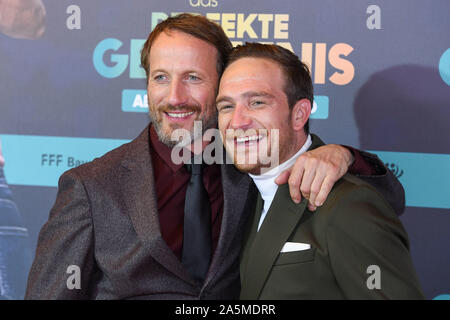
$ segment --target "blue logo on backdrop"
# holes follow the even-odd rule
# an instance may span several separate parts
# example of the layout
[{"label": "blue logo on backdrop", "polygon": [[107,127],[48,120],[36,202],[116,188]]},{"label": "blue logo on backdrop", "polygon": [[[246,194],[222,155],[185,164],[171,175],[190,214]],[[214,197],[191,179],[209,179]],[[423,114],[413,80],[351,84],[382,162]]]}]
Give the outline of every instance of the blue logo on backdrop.
[{"label": "blue logo on backdrop", "polygon": [[439,72],[441,77],[446,84],[450,86],[450,48],[443,53],[443,54],[440,59],[439,66]]},{"label": "blue logo on backdrop", "polygon": [[314,100],[311,112],[310,118],[313,119],[328,119],[329,109],[329,97],[327,96],[314,96]]},{"label": "blue logo on backdrop", "polygon": [[[411,153],[405,152],[372,151],[385,161],[388,168],[397,176],[404,187],[407,206],[439,208],[450,209],[450,199],[447,192],[450,188],[450,154]],[[427,170],[422,169],[427,167]]]},{"label": "blue logo on backdrop", "polygon": [[147,90],[138,90],[126,89],[122,91],[122,112],[141,112],[148,113],[148,107]]},{"label": "blue logo on backdrop", "polygon": [[8,160],[5,166],[5,173],[7,180],[10,184],[20,185],[56,187],[60,176],[63,172],[92,160],[117,147],[129,141],[124,139],[105,139],[62,137],[36,136],[18,135],[1,135],[4,155]]},{"label": "blue logo on backdrop", "polygon": [[111,51],[116,52],[124,45],[120,40],[113,38],[108,38],[101,41],[94,50],[93,57],[93,63],[96,70],[100,75],[106,78],[116,78],[123,74],[129,65],[129,78],[142,79],[146,77],[145,72],[140,65],[140,52],[146,40],[140,39],[130,39],[130,54],[108,53]]},{"label": "blue logo on backdrop", "polygon": [[404,171],[398,165],[394,163],[385,163],[385,166],[398,178],[399,178],[403,175]]}]

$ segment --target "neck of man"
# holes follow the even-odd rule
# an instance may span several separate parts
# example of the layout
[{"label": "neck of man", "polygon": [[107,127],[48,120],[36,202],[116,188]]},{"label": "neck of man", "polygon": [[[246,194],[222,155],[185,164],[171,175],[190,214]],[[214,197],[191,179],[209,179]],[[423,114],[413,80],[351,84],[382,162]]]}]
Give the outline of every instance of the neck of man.
[{"label": "neck of man", "polygon": [[[300,151],[305,145],[305,144],[310,136],[302,129],[301,132],[294,132],[294,133],[291,140],[292,142],[292,148],[288,153],[284,154],[283,155],[279,162],[281,165],[290,159]],[[309,148],[310,143],[307,147]],[[280,149],[280,154],[282,153]]]},{"label": "neck of man", "polygon": [[269,179],[274,181],[283,171],[289,168],[294,164],[298,157],[307,151],[312,144],[312,140],[309,134],[304,136],[306,137],[300,141],[303,143],[297,148],[295,152],[289,154],[279,165],[272,167],[264,172],[256,174],[249,173],[250,177],[254,180]]},{"label": "neck of man", "polygon": [[[310,141],[310,135],[306,133],[302,130],[301,132],[294,132],[291,137],[288,138],[291,147],[287,150],[278,150],[279,156],[279,160],[275,163],[270,163],[270,165],[266,165],[260,164],[260,166],[248,172],[251,175],[256,176],[264,174],[268,172],[274,171],[297,154],[308,141],[308,138]],[[309,143],[306,149],[308,149],[311,143]],[[299,153],[295,159],[300,155]]]},{"label": "neck of man", "polygon": [[310,135],[305,135],[305,138],[298,141],[303,141],[303,144],[298,148],[296,152],[287,156],[291,156],[279,165],[264,173],[257,175],[249,174],[259,191],[263,200],[264,200],[264,205],[260,221],[258,227],[258,231],[264,218],[268,211],[275,196],[278,186],[275,182],[276,178],[285,170],[291,167],[295,162],[299,156],[308,150],[312,143]]}]

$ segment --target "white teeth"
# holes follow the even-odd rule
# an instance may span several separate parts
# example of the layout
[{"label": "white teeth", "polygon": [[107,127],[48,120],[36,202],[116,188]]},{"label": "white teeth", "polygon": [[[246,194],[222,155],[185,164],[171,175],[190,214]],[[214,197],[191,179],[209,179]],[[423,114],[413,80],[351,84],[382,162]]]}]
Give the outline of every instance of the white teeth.
[{"label": "white teeth", "polygon": [[179,113],[171,113],[167,112],[167,114],[171,117],[177,118],[181,118],[186,117],[193,114],[195,112]]},{"label": "white teeth", "polygon": [[256,135],[252,136],[248,136],[236,138],[237,143],[241,143],[253,141],[257,141],[263,138],[263,136],[261,135]]}]

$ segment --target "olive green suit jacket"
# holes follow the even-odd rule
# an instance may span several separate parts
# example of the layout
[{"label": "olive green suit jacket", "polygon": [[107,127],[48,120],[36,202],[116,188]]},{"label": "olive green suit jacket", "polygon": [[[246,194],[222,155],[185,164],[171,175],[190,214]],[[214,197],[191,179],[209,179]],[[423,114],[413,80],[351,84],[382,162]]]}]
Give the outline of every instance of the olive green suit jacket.
[{"label": "olive green suit jacket", "polygon": [[[259,232],[257,228],[264,201],[258,196],[255,213],[248,226],[241,258],[241,299],[424,299],[410,255],[408,237],[400,221],[387,201],[372,187],[356,177],[347,174],[335,184],[325,203],[314,212],[308,211],[305,198],[299,205],[290,199],[288,184],[279,187]],[[286,242],[309,244],[311,249],[280,253]],[[311,150],[324,143],[314,135]]]}]

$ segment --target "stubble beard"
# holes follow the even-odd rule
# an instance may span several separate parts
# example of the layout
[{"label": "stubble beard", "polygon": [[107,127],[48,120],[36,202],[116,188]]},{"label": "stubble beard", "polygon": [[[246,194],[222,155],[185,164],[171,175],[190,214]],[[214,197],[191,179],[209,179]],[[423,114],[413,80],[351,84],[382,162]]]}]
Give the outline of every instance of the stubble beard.
[{"label": "stubble beard", "polygon": [[[158,139],[164,144],[170,148],[172,148],[178,145],[184,147],[188,145],[198,139],[201,139],[204,133],[209,129],[213,128],[217,128],[217,112],[210,115],[200,113],[200,117],[194,120],[202,122],[202,131],[194,131],[194,126],[188,130],[189,134],[190,140],[183,140],[189,142],[184,145],[179,145],[180,142],[176,140],[172,140],[172,134],[174,130],[178,129],[182,129],[182,126],[174,123],[168,125],[169,129],[164,129],[163,119],[164,115],[161,114],[167,110],[174,110],[178,109],[173,107],[167,108],[149,107],[149,112],[152,124],[158,136]],[[196,106],[187,109],[197,112],[202,109]],[[205,110],[210,110],[207,108],[215,108],[215,106],[207,106]]]}]

